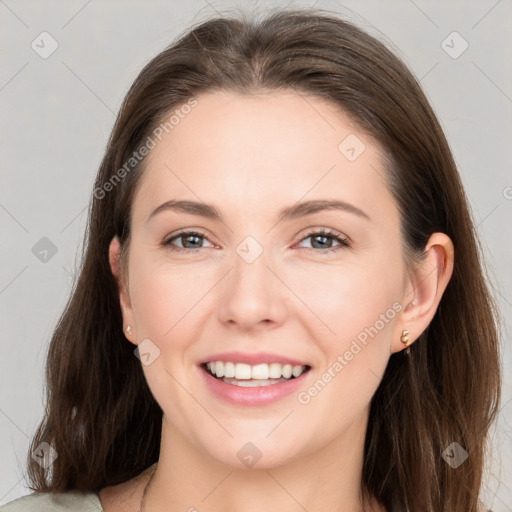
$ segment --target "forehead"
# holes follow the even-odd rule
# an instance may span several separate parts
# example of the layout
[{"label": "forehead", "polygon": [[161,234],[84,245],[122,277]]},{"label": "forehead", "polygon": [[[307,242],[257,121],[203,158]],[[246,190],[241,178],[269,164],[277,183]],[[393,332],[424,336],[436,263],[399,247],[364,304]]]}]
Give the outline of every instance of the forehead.
[{"label": "forehead", "polygon": [[178,197],[218,204],[231,205],[258,210],[271,208],[273,202],[294,203],[307,194],[307,199],[326,198],[350,199],[361,204],[382,196],[390,197],[384,182],[384,173],[380,146],[367,134],[363,133],[342,109],[326,99],[293,91],[279,91],[250,95],[244,95],[228,91],[214,91],[196,97],[197,104],[178,120],[146,158],[144,174],[134,201],[134,216],[148,215],[150,209],[171,198]]}]

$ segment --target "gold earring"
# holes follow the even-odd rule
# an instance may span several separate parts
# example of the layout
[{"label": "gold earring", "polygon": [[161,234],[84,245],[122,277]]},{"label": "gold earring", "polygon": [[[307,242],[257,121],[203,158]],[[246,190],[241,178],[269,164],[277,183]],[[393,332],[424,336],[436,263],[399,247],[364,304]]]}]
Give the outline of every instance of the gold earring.
[{"label": "gold earring", "polygon": [[401,336],[401,341],[405,348],[405,354],[409,355],[410,348],[409,345],[409,339],[408,334],[409,336],[409,331],[407,330],[403,330]]},{"label": "gold earring", "polygon": [[132,329],[130,325],[127,325],[126,329],[125,330],[126,334],[130,337],[132,336]]}]

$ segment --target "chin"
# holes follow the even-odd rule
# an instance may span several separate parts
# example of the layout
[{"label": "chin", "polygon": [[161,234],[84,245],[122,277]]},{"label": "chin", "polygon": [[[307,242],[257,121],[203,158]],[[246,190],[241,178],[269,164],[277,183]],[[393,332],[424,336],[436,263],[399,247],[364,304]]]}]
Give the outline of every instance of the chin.
[{"label": "chin", "polygon": [[299,440],[294,440],[287,437],[287,442],[275,431],[275,438],[271,440],[259,434],[258,436],[251,436],[246,433],[213,445],[203,447],[203,451],[219,463],[238,470],[248,470],[255,469],[268,470],[277,468],[285,465],[301,456],[297,451]]}]

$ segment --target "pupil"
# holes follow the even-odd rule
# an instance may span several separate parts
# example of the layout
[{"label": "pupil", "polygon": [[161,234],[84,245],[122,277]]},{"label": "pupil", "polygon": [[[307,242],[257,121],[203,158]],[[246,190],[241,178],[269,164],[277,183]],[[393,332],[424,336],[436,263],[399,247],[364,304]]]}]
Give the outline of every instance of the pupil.
[{"label": "pupil", "polygon": [[[322,247],[331,246],[328,244],[326,244],[326,240],[328,241],[330,237],[323,236],[319,235],[313,237],[313,246],[315,246],[316,241],[319,239],[324,240],[321,243],[320,247]],[[325,245],[322,245],[323,244]]]},{"label": "pupil", "polygon": [[[182,239],[186,240],[195,239],[196,241],[202,238],[196,235],[188,235],[184,237]],[[184,246],[187,247],[187,243],[185,243]],[[194,247],[193,244],[192,247]]]}]

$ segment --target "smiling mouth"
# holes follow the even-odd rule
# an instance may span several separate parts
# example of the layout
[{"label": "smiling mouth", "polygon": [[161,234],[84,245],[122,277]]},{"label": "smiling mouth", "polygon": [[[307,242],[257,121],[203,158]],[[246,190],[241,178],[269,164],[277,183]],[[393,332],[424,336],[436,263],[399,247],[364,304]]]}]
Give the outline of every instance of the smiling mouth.
[{"label": "smiling mouth", "polygon": [[228,384],[243,387],[257,387],[268,386],[296,379],[311,369],[310,365],[295,366],[288,364],[283,364],[277,363],[252,365],[240,363],[216,361],[202,364],[201,366],[203,370],[216,379]]}]

